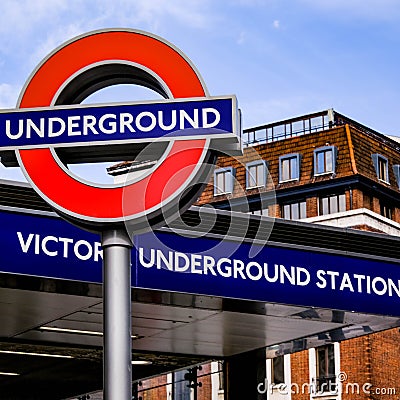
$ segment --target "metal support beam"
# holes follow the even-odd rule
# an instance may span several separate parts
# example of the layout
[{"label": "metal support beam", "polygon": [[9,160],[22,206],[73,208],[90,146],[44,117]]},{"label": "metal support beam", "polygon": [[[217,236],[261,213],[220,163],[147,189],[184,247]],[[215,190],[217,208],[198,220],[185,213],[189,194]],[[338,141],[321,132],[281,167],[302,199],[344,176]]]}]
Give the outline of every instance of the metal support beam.
[{"label": "metal support beam", "polygon": [[132,351],[131,324],[131,263],[130,258],[132,243],[126,232],[121,229],[105,231],[102,236],[103,256],[103,324],[104,334],[103,341],[104,349],[103,370],[104,400],[132,400],[132,372],[131,355]]}]

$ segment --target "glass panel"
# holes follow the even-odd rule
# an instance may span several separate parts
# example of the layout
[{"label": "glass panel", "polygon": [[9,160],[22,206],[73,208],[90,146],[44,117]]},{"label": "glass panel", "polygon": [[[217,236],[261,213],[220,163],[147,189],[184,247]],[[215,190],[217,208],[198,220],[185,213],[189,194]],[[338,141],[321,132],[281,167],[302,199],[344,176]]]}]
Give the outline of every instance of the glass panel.
[{"label": "glass panel", "polygon": [[330,213],[337,213],[338,211],[338,200],[337,196],[333,196],[329,197],[329,205]]},{"label": "glass panel", "polygon": [[329,214],[329,203],[328,198],[322,198],[320,204],[320,215],[324,215]]},{"label": "glass panel", "polygon": [[291,219],[291,209],[290,205],[284,205],[283,212],[283,218],[287,219]]},{"label": "glass panel", "polygon": [[257,164],[256,170],[257,168],[257,186],[264,186],[265,184],[265,169],[263,164],[262,163],[258,165]]},{"label": "glass panel", "polygon": [[274,139],[277,140],[281,140],[285,138],[285,125],[278,125],[273,127],[273,131]]},{"label": "glass panel", "polygon": [[321,348],[317,350],[318,359],[317,357],[318,365],[318,378],[325,377],[326,375],[326,355],[325,348]]},{"label": "glass panel", "polygon": [[346,198],[345,194],[341,194],[340,196],[339,194],[339,211],[342,212],[346,211]]},{"label": "glass panel", "polygon": [[265,141],[266,139],[266,129],[260,129],[255,132],[255,141],[258,142]]},{"label": "glass panel", "polygon": [[282,175],[281,180],[284,181],[289,180],[290,178],[290,164],[289,159],[285,159],[281,160],[281,169]]},{"label": "glass panel", "polygon": [[303,122],[301,121],[297,121],[292,123],[292,134],[295,135],[303,132]]},{"label": "glass panel", "polygon": [[299,218],[299,204],[297,203],[295,203],[291,205],[291,215],[293,220],[298,220]]},{"label": "glass panel", "polygon": [[316,159],[317,161],[317,169],[316,167],[317,174],[320,174],[325,172],[325,161],[324,152],[318,152],[317,155]]},{"label": "glass panel", "polygon": [[189,381],[185,379],[185,375],[189,372],[187,370],[184,370],[180,371],[176,371],[174,374],[174,400],[190,400],[191,398],[191,389],[187,386],[189,385]]},{"label": "glass panel", "polygon": [[306,206],[306,202],[301,202],[300,205],[300,219],[303,219],[307,217]]},{"label": "glass panel", "polygon": [[254,166],[250,166],[248,169],[248,179],[249,177],[248,187],[255,187],[256,185],[257,168]]},{"label": "glass panel", "polygon": [[282,356],[278,356],[272,360],[272,368],[273,374],[272,378],[273,384],[280,384],[285,382],[284,375],[284,357]]},{"label": "glass panel", "polygon": [[298,176],[297,157],[292,157],[290,160],[290,179],[297,179],[298,177]]},{"label": "glass panel", "polygon": [[387,182],[388,181],[387,172],[387,163],[385,159],[380,158],[378,159],[379,173],[379,179],[383,180]]},{"label": "glass panel", "polygon": [[335,366],[334,351],[334,347],[335,346],[331,345],[327,347],[328,356],[328,360],[327,371],[329,376],[331,376],[335,375]]},{"label": "glass panel", "polygon": [[216,193],[219,194],[225,193],[225,178],[226,172],[220,172],[216,174]]},{"label": "glass panel", "polygon": [[324,152],[325,154],[325,172],[333,172],[333,152],[330,150]]}]

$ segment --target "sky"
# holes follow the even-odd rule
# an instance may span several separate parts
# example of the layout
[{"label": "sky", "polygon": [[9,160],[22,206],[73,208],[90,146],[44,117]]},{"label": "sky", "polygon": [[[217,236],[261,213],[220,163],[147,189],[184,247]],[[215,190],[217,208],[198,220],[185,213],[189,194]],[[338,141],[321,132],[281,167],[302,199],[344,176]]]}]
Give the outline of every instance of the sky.
[{"label": "sky", "polygon": [[[236,95],[243,115],[243,123],[246,128],[330,108],[385,134],[400,136],[399,112],[400,96],[400,1],[393,0],[1,0],[0,5],[0,108],[14,108],[23,85],[34,69],[50,51],[75,36],[93,30],[118,27],[144,30],[162,37],[176,46],[190,58],[201,74],[211,95]],[[94,95],[87,102],[128,101],[159,97],[148,90],[134,90],[130,87],[104,89]],[[18,169],[0,167],[0,179],[24,179]],[[87,165],[83,169],[90,175],[92,170]]]}]

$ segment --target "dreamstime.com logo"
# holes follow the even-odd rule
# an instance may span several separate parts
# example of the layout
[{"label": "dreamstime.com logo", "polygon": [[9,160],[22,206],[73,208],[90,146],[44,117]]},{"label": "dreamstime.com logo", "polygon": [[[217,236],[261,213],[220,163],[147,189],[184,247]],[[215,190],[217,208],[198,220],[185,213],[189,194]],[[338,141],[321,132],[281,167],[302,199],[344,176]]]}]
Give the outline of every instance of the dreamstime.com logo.
[{"label": "dreamstime.com logo", "polygon": [[290,385],[282,383],[280,384],[272,384],[266,379],[265,381],[258,384],[257,389],[258,393],[263,394],[272,395],[278,394],[281,395],[296,394],[319,395],[357,394],[376,395],[396,395],[396,387],[376,387],[369,382],[361,383],[348,382],[348,375],[344,372],[340,372],[336,377],[324,379],[324,382],[314,381],[310,383],[296,384],[298,383],[291,383]]}]

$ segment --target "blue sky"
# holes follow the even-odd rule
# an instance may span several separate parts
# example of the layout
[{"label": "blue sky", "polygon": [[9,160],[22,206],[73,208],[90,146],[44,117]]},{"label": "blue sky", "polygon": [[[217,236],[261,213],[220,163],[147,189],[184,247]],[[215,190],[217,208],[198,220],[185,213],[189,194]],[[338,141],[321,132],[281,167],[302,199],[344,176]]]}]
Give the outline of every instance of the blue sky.
[{"label": "blue sky", "polygon": [[[236,94],[243,114],[245,128],[324,109],[332,108],[383,133],[400,136],[400,126],[398,122],[400,98],[400,0],[144,0],[1,0],[0,7],[0,108],[14,108],[24,82],[41,59],[63,42],[79,34],[101,28],[124,27],[148,31],[167,39],[183,51],[196,65],[212,95]],[[152,95],[141,91],[132,92],[126,89],[109,89],[93,97],[92,101],[109,101],[137,100]],[[20,179],[18,172],[0,167],[0,178]]]}]

